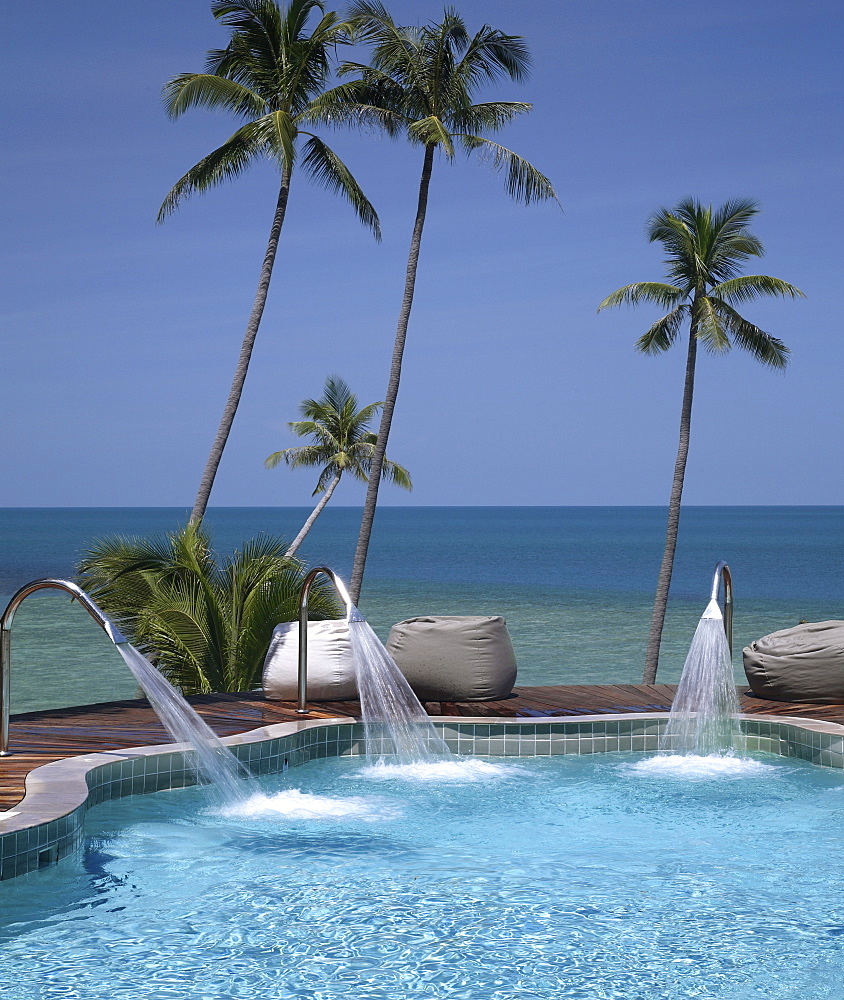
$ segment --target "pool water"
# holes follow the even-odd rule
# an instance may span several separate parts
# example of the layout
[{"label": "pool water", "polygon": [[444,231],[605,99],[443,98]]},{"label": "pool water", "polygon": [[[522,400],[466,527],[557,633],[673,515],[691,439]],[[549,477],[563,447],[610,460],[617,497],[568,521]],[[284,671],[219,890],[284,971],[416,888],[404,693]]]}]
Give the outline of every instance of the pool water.
[{"label": "pool water", "polygon": [[85,854],[0,886],[0,986],[4,1000],[136,1000],[293,1000],[443,998],[450,1000],[672,1000],[676,998],[840,1000],[844,974],[844,773],[762,755],[748,765],[724,770],[643,767],[641,754],[467,761],[467,770],[438,775],[365,767],[361,758],[322,760],[261,781],[261,794],[233,815],[221,815],[202,788],[183,789],[101,804],[89,812]]}]

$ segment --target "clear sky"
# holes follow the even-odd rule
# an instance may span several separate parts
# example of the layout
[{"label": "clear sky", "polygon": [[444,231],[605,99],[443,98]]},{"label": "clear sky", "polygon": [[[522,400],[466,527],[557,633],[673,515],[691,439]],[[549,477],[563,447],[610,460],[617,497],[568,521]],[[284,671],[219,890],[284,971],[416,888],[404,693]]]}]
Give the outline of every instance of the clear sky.
[{"label": "clear sky", "polygon": [[[754,269],[792,281],[808,294],[806,301],[749,303],[742,312],[791,346],[794,359],[785,374],[772,373],[740,353],[700,360],[685,501],[692,504],[841,504],[844,491],[842,416],[842,52],[844,9],[838,0],[654,0],[462,1],[456,5],[474,30],[484,22],[527,38],[535,60],[530,81],[497,88],[497,96],[534,102],[534,111],[500,137],[552,178],[564,209],[511,203],[498,176],[476,161],[436,162],[401,390],[388,454],[414,474],[413,494],[385,486],[380,499],[386,504],[666,504],[675,453],[684,361],[682,346],[657,359],[636,355],[632,343],[658,315],[651,307],[595,315],[598,301],[622,284],[663,277],[660,251],[643,237],[647,214],[688,195],[717,203],[735,196],[756,198],[763,208],[754,228],[768,252]],[[171,123],[159,103],[161,85],[176,73],[202,70],[205,51],[226,41],[205,0],[41,1],[4,10],[3,96],[2,445],[1,506],[190,506],[230,383],[275,203],[277,178],[268,165],[181,207],[162,227],[154,225],[158,207],[175,180],[234,130],[232,119],[199,110]],[[296,175],[269,300],[241,405],[210,503],[222,506],[309,504],[317,473],[263,468],[267,454],[295,442],[286,428],[302,398],[319,394],[327,374],[341,374],[365,403],[384,397],[422,153],[379,137],[337,133],[326,137],[354,171],[381,216],[385,240],[377,246],[345,204]],[[391,0],[390,10],[404,24],[439,18],[440,4]],[[348,483],[335,501],[361,504],[361,486]]]}]

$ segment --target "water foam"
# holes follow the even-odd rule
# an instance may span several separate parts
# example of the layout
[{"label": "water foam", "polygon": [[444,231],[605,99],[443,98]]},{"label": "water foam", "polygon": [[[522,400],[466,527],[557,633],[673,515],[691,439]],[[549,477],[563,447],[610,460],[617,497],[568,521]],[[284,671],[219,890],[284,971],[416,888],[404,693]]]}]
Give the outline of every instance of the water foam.
[{"label": "water foam", "polygon": [[357,777],[373,780],[396,780],[422,783],[429,782],[446,782],[455,783],[478,782],[501,779],[516,775],[520,770],[518,766],[501,764],[475,759],[434,759],[409,763],[391,763],[382,758],[375,763],[362,768]]},{"label": "water foam", "polygon": [[662,754],[641,760],[629,766],[629,771],[642,776],[667,777],[682,780],[695,780],[713,778],[757,776],[776,771],[776,766],[746,757],[739,757],[729,753],[721,754],[714,753],[706,755],[686,754]]},{"label": "water foam", "polygon": [[275,816],[293,820],[331,820],[351,817],[371,821],[394,818],[401,814],[401,808],[396,804],[366,797],[334,797],[303,792],[295,787],[270,795],[258,793],[243,801],[229,804],[216,812],[230,818],[257,818]]}]

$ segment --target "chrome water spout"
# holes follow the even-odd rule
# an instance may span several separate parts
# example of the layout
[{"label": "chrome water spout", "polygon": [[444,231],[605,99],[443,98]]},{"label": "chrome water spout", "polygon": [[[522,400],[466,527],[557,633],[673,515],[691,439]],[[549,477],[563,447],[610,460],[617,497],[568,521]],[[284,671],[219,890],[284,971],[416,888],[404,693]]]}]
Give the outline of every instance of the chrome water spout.
[{"label": "chrome water spout", "polygon": [[106,633],[115,645],[124,643],[128,641],[114,624],[85,592],[71,581],[47,578],[31,582],[19,589],[11,599],[0,620],[0,756],[8,756],[10,699],[11,661],[11,628],[16,610],[24,599],[31,594],[42,589],[57,589],[67,592],[82,605]]},{"label": "chrome water spout", "polygon": [[723,581],[724,596],[723,623],[731,656],[733,649],[733,592],[731,572],[726,562],[722,560],[717,565],[715,569],[710,600],[718,600],[720,586]]},{"label": "chrome water spout", "polygon": [[321,574],[328,577],[345,605],[347,621],[358,621],[363,620],[352,603],[349,593],[343,582],[333,570],[328,567],[320,566],[312,569],[304,579],[300,595],[299,610],[298,684],[298,693],[297,714],[309,714],[306,706],[307,686],[307,645],[308,599],[313,582]]}]

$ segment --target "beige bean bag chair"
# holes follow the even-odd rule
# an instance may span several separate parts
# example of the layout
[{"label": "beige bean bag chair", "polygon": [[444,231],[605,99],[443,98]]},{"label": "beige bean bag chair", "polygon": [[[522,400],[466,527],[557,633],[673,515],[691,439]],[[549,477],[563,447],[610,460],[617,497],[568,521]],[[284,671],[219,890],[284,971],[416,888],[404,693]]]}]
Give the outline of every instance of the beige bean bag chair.
[{"label": "beige bean bag chair", "polygon": [[816,623],[804,623],[792,628],[775,632],[752,643],[743,649],[744,667],[752,692],[759,697],[782,701],[826,703],[844,702],[844,621],[825,621]]},{"label": "beige bean bag chair", "polygon": [[[327,701],[356,699],[358,695],[355,666],[346,619],[308,622],[307,697],[309,701]],[[264,664],[262,686],[267,699],[292,701],[298,698],[298,656],[299,622],[288,622],[276,625]]]},{"label": "beige bean bag chair", "polygon": [[427,616],[402,621],[392,627],[386,646],[420,701],[470,701],[495,700],[509,696],[515,682],[517,670],[512,643],[503,617]]}]

